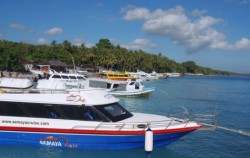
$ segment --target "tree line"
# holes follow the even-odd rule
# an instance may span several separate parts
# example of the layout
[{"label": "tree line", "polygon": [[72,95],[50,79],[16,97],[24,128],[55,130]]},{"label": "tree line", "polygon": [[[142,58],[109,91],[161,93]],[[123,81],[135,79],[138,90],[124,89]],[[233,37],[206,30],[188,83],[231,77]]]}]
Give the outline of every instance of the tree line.
[{"label": "tree line", "polygon": [[202,73],[207,75],[210,74],[228,75],[231,73],[229,72],[214,70],[210,68],[198,66],[195,62],[191,61],[180,63],[175,62],[167,57],[162,55],[162,53],[156,54],[151,54],[146,52],[142,50],[129,50],[118,45],[113,45],[109,39],[100,39],[98,43],[90,48],[87,48],[83,43],[79,46],[73,45],[67,39],[61,43],[57,43],[54,39],[49,45],[36,45],[20,42],[16,42],[8,41],[4,40],[0,41],[0,67],[1,71],[5,70],[10,71],[23,71],[23,67],[19,61],[20,57],[30,61],[41,61],[54,59],[55,60],[59,60],[69,65],[73,65],[72,59],[74,59],[75,65],[79,67],[85,64],[90,64],[95,66],[99,66],[108,69],[112,69],[120,71],[133,71],[142,70],[146,72],[150,72],[155,71],[160,73],[169,72],[192,73]]}]

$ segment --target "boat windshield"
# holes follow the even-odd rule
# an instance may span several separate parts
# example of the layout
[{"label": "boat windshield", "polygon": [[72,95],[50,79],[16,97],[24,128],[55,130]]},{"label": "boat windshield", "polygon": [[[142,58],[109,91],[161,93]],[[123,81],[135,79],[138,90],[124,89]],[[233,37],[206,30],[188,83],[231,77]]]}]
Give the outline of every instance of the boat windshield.
[{"label": "boat windshield", "polygon": [[96,109],[103,114],[113,122],[115,122],[123,120],[133,116],[130,112],[125,109],[118,103],[112,103],[114,104],[101,105],[95,106]]}]

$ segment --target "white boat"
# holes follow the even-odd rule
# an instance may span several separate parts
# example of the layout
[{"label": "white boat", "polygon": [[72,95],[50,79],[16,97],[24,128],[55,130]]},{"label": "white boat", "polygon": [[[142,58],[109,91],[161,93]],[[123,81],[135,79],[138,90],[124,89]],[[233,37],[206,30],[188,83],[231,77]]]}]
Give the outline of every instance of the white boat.
[{"label": "white boat", "polygon": [[133,72],[126,72],[128,73],[132,76],[136,77],[144,81],[148,81],[157,80],[160,78],[160,75],[154,71],[151,73],[147,73],[143,71],[139,70],[135,73]]},{"label": "white boat", "polygon": [[84,75],[77,74],[59,73],[53,73],[53,75],[52,73],[48,79],[49,80],[63,81],[69,88],[85,88],[87,86],[88,82]]},{"label": "white boat", "polygon": [[110,91],[111,94],[117,96],[146,96],[150,95],[154,90],[155,92],[155,88],[147,87],[144,86],[143,82],[142,82],[139,80],[134,81],[128,80],[126,85],[126,89],[124,90],[116,90]]},{"label": "white boat", "polygon": [[34,76],[38,76],[39,75],[43,76],[45,74],[50,74],[54,72],[50,69],[50,65],[37,65],[37,66],[29,70]]},{"label": "white boat", "polygon": [[[152,114],[136,113],[132,113],[121,106],[118,102],[120,100],[103,90],[89,90],[73,91],[73,90],[66,93],[56,94],[27,93],[17,94],[0,94],[0,144],[27,145],[42,147],[68,148],[85,149],[113,149],[111,150],[141,148],[145,146],[165,146],[175,141],[181,137],[189,133],[202,127],[201,125],[196,122],[188,120],[175,118]],[[147,131],[151,131],[152,136],[148,138]]]},{"label": "white boat", "polygon": [[180,77],[181,75],[181,73],[174,72],[172,73],[167,73],[168,77]]},{"label": "white boat", "polygon": [[0,78],[0,90],[7,91],[21,91],[29,89],[31,89],[33,85],[33,81],[27,78]]},{"label": "white boat", "polygon": [[147,96],[151,94],[155,89],[156,88],[146,87],[145,87],[142,81],[143,80],[138,80],[132,81],[134,80],[121,81],[117,81],[105,79],[90,78],[89,81],[89,87],[94,87],[103,88],[107,89],[110,93],[116,96]]}]

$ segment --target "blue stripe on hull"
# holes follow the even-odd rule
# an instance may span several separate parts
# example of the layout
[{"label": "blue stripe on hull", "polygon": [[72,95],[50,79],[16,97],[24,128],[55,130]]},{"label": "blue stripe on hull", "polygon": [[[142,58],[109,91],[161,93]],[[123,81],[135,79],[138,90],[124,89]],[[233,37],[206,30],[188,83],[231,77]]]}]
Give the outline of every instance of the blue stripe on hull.
[{"label": "blue stripe on hull", "polygon": [[[66,148],[89,149],[110,149],[115,150],[120,149],[124,149],[143,148],[144,144],[145,135],[80,135],[66,134],[44,133],[12,132],[7,132],[0,131],[0,143],[3,144],[25,145],[42,146],[47,147]],[[189,132],[181,132],[183,133],[160,134],[154,135],[154,146],[165,146],[175,141]]]}]

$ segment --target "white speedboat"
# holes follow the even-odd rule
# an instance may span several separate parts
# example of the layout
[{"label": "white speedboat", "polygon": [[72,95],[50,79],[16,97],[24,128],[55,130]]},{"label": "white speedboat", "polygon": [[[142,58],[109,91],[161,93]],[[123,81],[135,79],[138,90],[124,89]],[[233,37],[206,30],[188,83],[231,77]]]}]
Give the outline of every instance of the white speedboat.
[{"label": "white speedboat", "polygon": [[[0,94],[0,144],[29,145],[43,147],[70,148],[85,149],[127,149],[140,148],[144,147],[145,142],[151,142],[144,139],[145,137],[150,139],[153,146],[165,146],[175,141],[181,137],[189,133],[202,127],[197,122],[158,115],[139,113],[132,113],[121,106],[118,102],[119,100],[104,90],[85,90],[77,91],[71,90],[66,93],[56,94],[27,93],[17,94]],[[153,136],[147,137],[147,130],[153,130]]]},{"label": "white speedboat", "polygon": [[59,81],[63,81],[66,85],[67,86],[70,88],[84,88],[86,87],[88,82],[87,81],[84,75],[77,74],[59,73],[53,73],[53,75],[52,73],[48,79],[49,80]]},{"label": "white speedboat", "polygon": [[29,89],[31,89],[33,85],[33,81],[27,78],[0,78],[0,90],[7,91],[21,91]]},{"label": "white speedboat", "polygon": [[117,96],[146,96],[150,95],[154,90],[155,92],[155,88],[147,87],[144,86],[143,82],[140,81],[142,80],[131,81],[133,80],[128,80],[126,85],[125,90],[116,90],[110,91],[111,94]]},{"label": "white speedboat", "polygon": [[106,79],[90,78],[89,81],[89,87],[104,88],[108,90],[112,95],[119,96],[147,96],[151,94],[155,89],[156,88],[149,87],[145,87],[142,81],[143,80],[136,80],[118,81],[110,80]]}]

